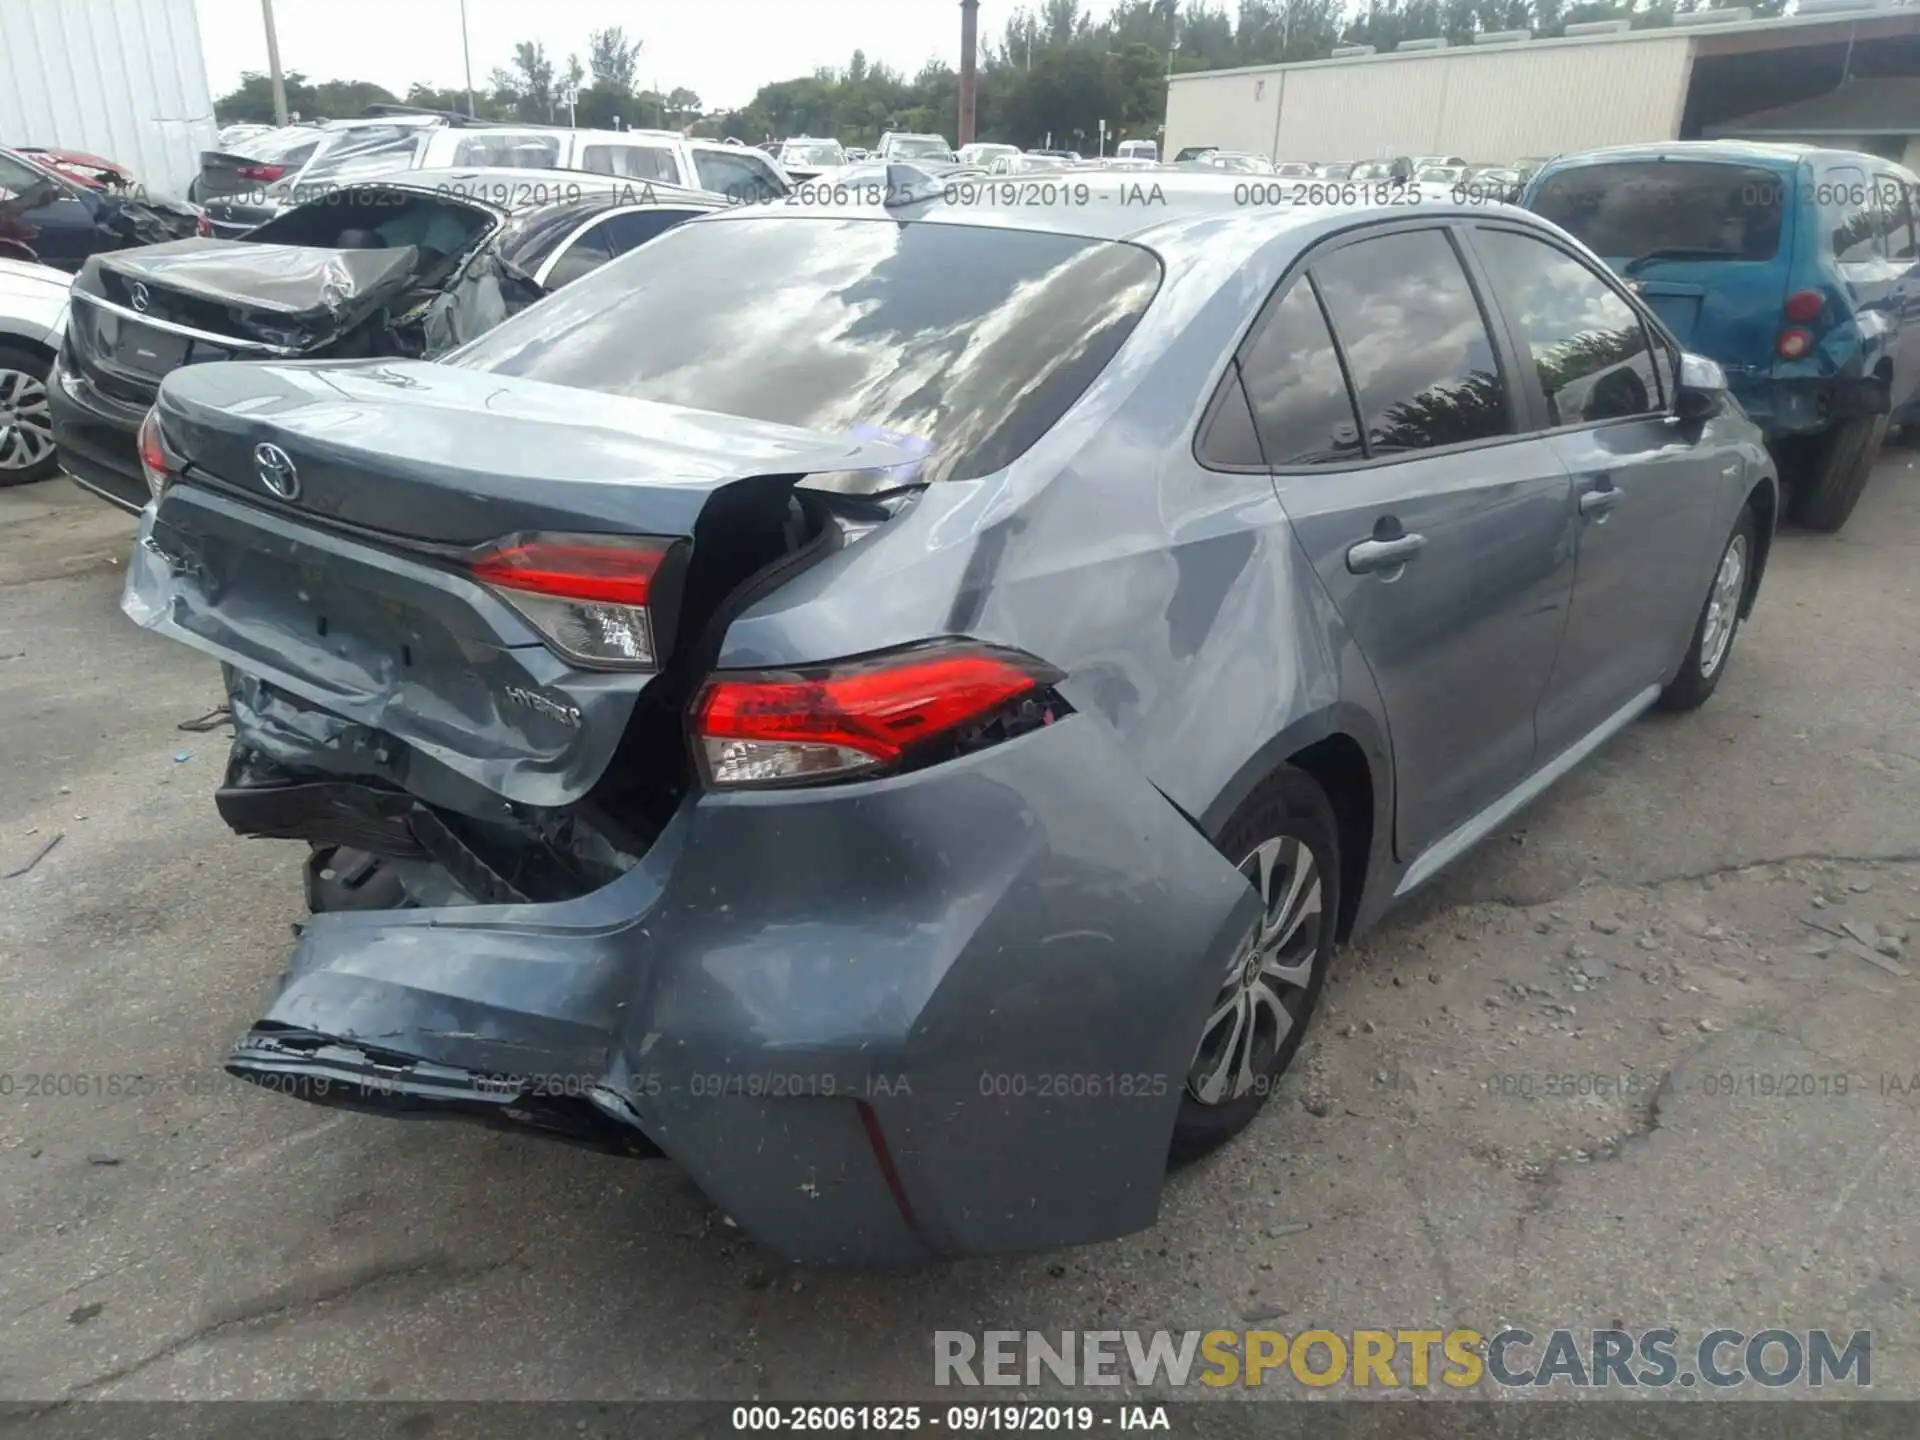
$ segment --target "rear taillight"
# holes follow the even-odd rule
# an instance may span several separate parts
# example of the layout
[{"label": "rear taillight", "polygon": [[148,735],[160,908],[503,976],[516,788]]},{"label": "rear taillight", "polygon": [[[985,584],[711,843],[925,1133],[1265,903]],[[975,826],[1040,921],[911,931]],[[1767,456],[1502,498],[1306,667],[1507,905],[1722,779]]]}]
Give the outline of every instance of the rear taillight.
[{"label": "rear taillight", "polygon": [[1061,674],[1029,656],[968,641],[947,641],[802,671],[722,673],[708,680],[694,701],[691,726],[709,783],[726,787],[846,777],[887,768],[959,740],[990,741],[1053,722],[1067,708],[1050,690]]},{"label": "rear taillight", "polygon": [[149,410],[138,429],[137,446],[142,471],[152,496],[156,500],[160,499],[168,486],[177,474],[176,466],[160,435],[157,410]]},{"label": "rear taillight", "polygon": [[656,669],[660,658],[655,638],[652,604],[661,570],[673,542],[649,537],[535,534],[500,542],[472,558],[469,570],[536,627],[553,648],[568,659],[593,668]]},{"label": "rear taillight", "polygon": [[238,166],[237,173],[240,178],[256,182],[267,183],[277,181],[285,175],[287,167],[273,164],[260,164]]},{"label": "rear taillight", "polygon": [[1783,306],[1783,317],[1793,325],[1804,325],[1812,322],[1819,317],[1824,306],[1824,296],[1818,290],[1803,290],[1788,296]]},{"label": "rear taillight", "polygon": [[1794,328],[1781,331],[1776,340],[1776,353],[1781,358],[1791,360],[1802,358],[1813,348],[1814,338],[1810,331],[1798,328]]}]

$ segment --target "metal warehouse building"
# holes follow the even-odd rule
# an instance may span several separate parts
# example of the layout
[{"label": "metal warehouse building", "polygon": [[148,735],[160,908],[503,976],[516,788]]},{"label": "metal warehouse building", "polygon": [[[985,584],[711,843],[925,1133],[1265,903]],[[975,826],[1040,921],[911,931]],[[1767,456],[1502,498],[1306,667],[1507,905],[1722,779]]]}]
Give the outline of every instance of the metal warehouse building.
[{"label": "metal warehouse building", "polygon": [[1444,41],[1407,42],[1390,54],[1339,52],[1329,60],[1176,75],[1170,87],[1165,154],[1198,144],[1249,151],[1279,160],[1340,161],[1403,155],[1455,154],[1470,162],[1499,162],[1601,145],[1679,138],[1746,135],[1869,150],[1914,165],[1919,158],[1920,96],[1920,9],[1865,0],[1804,0],[1798,15],[1755,21],[1747,9],[1700,11],[1670,28],[1627,30],[1618,21],[1575,27],[1567,38],[1535,39],[1524,31],[1480,35],[1472,45],[1448,47]]}]

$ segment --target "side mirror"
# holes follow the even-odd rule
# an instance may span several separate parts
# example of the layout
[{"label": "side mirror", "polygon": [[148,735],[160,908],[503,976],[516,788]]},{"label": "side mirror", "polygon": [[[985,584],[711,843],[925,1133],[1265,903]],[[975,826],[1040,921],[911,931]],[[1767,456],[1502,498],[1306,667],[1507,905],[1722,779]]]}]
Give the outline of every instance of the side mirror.
[{"label": "side mirror", "polygon": [[1718,362],[1693,353],[1683,353],[1678,368],[1675,403],[1675,414],[1678,419],[1688,422],[1703,421],[1719,411],[1728,393],[1728,381],[1724,370]]}]

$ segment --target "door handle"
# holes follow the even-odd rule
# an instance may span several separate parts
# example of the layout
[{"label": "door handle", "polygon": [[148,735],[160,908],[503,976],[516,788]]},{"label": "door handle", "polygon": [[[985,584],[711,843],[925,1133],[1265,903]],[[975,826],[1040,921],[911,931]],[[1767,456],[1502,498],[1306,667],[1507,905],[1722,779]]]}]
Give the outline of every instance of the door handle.
[{"label": "door handle", "polygon": [[1596,478],[1594,485],[1579,497],[1579,512],[1584,517],[1599,517],[1603,519],[1623,499],[1623,493],[1615,487],[1610,477],[1603,475]]},{"label": "door handle", "polygon": [[1347,566],[1350,572],[1357,575],[1396,569],[1415,557],[1426,543],[1425,536],[1415,533],[1402,533],[1391,538],[1378,538],[1356,543],[1347,551]]}]

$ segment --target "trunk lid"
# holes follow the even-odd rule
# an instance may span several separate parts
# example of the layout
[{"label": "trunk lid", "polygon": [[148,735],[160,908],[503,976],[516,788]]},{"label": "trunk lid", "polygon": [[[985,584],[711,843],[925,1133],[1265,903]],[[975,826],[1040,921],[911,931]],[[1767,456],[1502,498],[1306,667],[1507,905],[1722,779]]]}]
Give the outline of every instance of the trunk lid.
[{"label": "trunk lid", "polygon": [[419,266],[420,253],[412,247],[369,250],[345,250],[194,238],[92,257],[76,282],[76,290],[102,299],[145,318],[295,353],[325,345],[402,292]]},{"label": "trunk lid", "polygon": [[[177,371],[162,388],[159,406],[168,446],[188,460],[184,474],[144,516],[122,604],[137,623],[212,655],[291,699],[274,723],[276,761],[299,768],[375,778],[482,820],[502,817],[501,801],[542,808],[572,805],[594,787],[620,744],[639,698],[659,672],[586,668],[562,658],[514,606],[466,572],[464,549],[531,530],[658,536],[689,543],[684,593],[658,603],[694,607],[703,545],[723,556],[735,537],[723,527],[699,529],[710,500],[736,483],[784,496],[801,477],[827,471],[868,471],[912,463],[913,453],[896,446],[406,361],[321,366],[223,365]],[[253,457],[261,444],[275,445],[299,479],[294,500],[274,500]]]},{"label": "trunk lid", "polygon": [[177,368],[213,361],[302,353],[325,347],[364,321],[406,288],[419,257],[413,249],[349,251],[191,239],[91,257],[75,282],[69,324],[69,352],[87,379],[115,398],[134,404],[151,403],[160,380]]},{"label": "trunk lid", "polygon": [[298,171],[301,165],[214,150],[202,152],[197,195],[203,199],[236,194],[257,193],[266,185]]},{"label": "trunk lid", "polygon": [[919,458],[899,446],[422,361],[390,360],[321,366],[270,364],[200,367],[171,376],[158,401],[168,439],[201,472],[262,501],[272,500],[256,471],[255,446],[271,441],[298,471],[300,513],[431,545],[473,546],[525,530],[558,529],[688,537],[712,493],[729,483],[754,477],[886,469]]},{"label": "trunk lid", "polygon": [[1704,286],[1678,284],[1662,281],[1639,281],[1633,286],[1682,346],[1692,348],[1695,328],[1706,292]]}]

